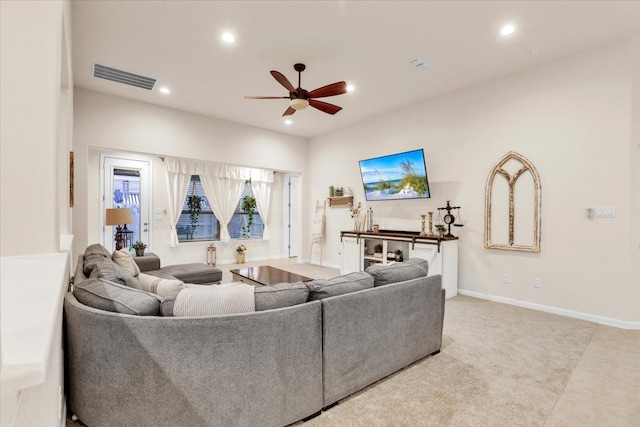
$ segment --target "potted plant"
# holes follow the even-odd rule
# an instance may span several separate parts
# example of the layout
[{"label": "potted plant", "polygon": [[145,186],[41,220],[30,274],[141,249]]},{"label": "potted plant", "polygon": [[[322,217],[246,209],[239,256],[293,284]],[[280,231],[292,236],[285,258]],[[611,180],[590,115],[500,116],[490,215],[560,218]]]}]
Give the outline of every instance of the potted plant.
[{"label": "potted plant", "polygon": [[395,261],[399,262],[403,262],[403,252],[399,249],[398,249],[394,251],[395,257]]},{"label": "potted plant", "polygon": [[438,224],[434,227],[436,227],[436,230],[440,236],[441,237],[443,237],[445,234],[447,230],[445,226],[442,224]]},{"label": "potted plant", "polygon": [[137,256],[144,256],[144,253],[147,246],[144,242],[138,240],[131,246],[135,249],[136,255]]},{"label": "potted plant", "polygon": [[245,262],[245,253],[247,249],[245,245],[243,244],[238,244],[237,246],[236,244],[237,260],[237,264],[241,264]]},{"label": "potted plant", "polygon": [[248,214],[248,218],[247,225],[242,227],[243,238],[250,238],[251,227],[253,222],[253,216],[255,212],[256,208],[256,199],[251,196],[244,196],[242,206],[242,211]]},{"label": "potted plant", "polygon": [[374,245],[374,257],[382,257],[383,245],[380,243]]},{"label": "potted plant", "polygon": [[195,183],[194,181],[192,189],[192,194],[188,198],[188,208],[190,219],[191,227],[189,240],[193,240],[193,235],[196,229],[197,225],[198,217],[201,211],[202,198],[196,195],[196,190]]}]

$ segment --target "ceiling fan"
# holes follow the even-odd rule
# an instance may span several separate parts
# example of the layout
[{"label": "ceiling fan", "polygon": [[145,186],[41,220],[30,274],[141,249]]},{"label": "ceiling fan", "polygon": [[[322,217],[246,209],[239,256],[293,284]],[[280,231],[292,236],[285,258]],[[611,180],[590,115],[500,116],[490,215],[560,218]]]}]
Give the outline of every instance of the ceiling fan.
[{"label": "ceiling fan", "polygon": [[289,91],[289,96],[245,96],[246,99],[290,99],[290,104],[283,114],[283,116],[293,115],[297,110],[305,109],[309,105],[323,112],[333,115],[343,108],[332,104],[317,100],[316,98],[328,97],[343,94],[347,92],[347,84],[343,81],[334,83],[309,91],[302,89],[300,84],[301,72],[305,70],[305,65],[301,63],[296,63],[293,68],[298,72],[298,86],[296,89],[283,74],[275,70],[270,71],[271,75],[283,86]]}]

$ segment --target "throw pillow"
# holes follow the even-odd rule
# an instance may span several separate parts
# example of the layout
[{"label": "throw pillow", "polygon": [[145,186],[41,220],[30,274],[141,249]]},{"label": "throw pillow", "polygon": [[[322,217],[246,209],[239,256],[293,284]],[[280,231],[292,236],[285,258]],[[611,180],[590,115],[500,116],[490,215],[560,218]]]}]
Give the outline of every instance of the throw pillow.
[{"label": "throw pillow", "polygon": [[254,286],[242,283],[229,283],[227,284],[215,285],[204,287],[188,287],[180,291],[176,298],[173,311],[174,316],[201,316],[230,314],[251,312],[255,312]]},{"label": "throw pillow", "polygon": [[302,281],[297,283],[282,283],[277,285],[257,287],[254,292],[255,296],[255,310],[260,311],[286,307],[305,303],[309,297],[309,289]]},{"label": "throw pillow", "polygon": [[75,287],[73,293],[77,300],[83,304],[98,309],[113,312],[145,316],[154,316],[159,314],[161,301],[159,297],[153,294],[140,290],[131,288],[125,285],[107,280],[102,278],[92,278]]},{"label": "throw pillow", "polygon": [[110,259],[109,260],[96,264],[89,277],[92,278],[104,278],[104,279],[120,283],[136,289],[143,289],[138,279],[128,274]]},{"label": "throw pillow", "polygon": [[111,259],[111,254],[105,247],[100,244],[94,244],[87,247],[83,255],[83,271],[86,277],[89,277],[93,269],[97,263],[102,262],[108,259]]},{"label": "throw pillow", "polygon": [[133,259],[130,252],[125,248],[121,249],[113,252],[112,259],[115,263],[119,265],[122,269],[133,277],[137,277],[140,273],[140,269]]},{"label": "throw pillow", "polygon": [[427,276],[427,271],[419,265],[404,262],[385,265],[374,265],[369,267],[364,271],[374,277],[374,286],[381,286]]},{"label": "throw pillow", "polygon": [[328,280],[318,279],[305,283],[310,292],[310,300],[320,300],[329,297],[353,292],[374,287],[374,281],[372,276],[364,272],[356,272],[341,276]]},{"label": "throw pillow", "polygon": [[86,248],[84,254],[85,256],[95,254],[101,255],[104,257],[108,258],[112,257],[110,252],[107,248],[102,245],[98,243],[90,245]]},{"label": "throw pillow", "polygon": [[[176,291],[164,297],[163,301],[162,301],[160,310],[162,316],[167,317],[174,317],[174,309],[176,298],[180,291]],[[184,284],[184,288],[185,287],[193,288],[191,287],[200,288],[206,288],[210,285],[204,285],[188,284]]]},{"label": "throw pillow", "polygon": [[179,292],[175,292],[165,297],[161,303],[160,312],[163,317],[173,317],[175,301]]},{"label": "throw pillow", "polygon": [[154,276],[143,273],[140,273],[137,277],[141,285],[142,290],[156,294],[165,297],[176,293],[185,287],[183,282],[177,279],[167,279]]}]

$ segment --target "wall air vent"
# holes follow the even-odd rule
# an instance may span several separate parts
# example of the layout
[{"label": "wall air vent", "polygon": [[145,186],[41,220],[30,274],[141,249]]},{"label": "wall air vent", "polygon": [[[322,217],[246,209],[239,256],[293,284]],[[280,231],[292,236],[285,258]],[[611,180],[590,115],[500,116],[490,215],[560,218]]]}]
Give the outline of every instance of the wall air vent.
[{"label": "wall air vent", "polygon": [[156,79],[132,73],[114,68],[99,64],[94,64],[93,76],[95,77],[145,89],[152,90],[156,82]]}]

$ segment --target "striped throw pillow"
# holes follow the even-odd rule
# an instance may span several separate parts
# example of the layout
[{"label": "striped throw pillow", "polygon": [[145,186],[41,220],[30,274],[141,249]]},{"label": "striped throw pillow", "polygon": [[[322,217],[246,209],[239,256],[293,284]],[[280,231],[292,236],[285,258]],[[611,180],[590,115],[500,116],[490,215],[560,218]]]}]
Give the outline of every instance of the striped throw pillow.
[{"label": "striped throw pillow", "polygon": [[192,316],[205,316],[255,312],[254,286],[242,283],[229,283],[227,284],[213,285],[209,286],[187,287],[179,292],[176,297],[173,309],[173,315],[177,317]]}]

